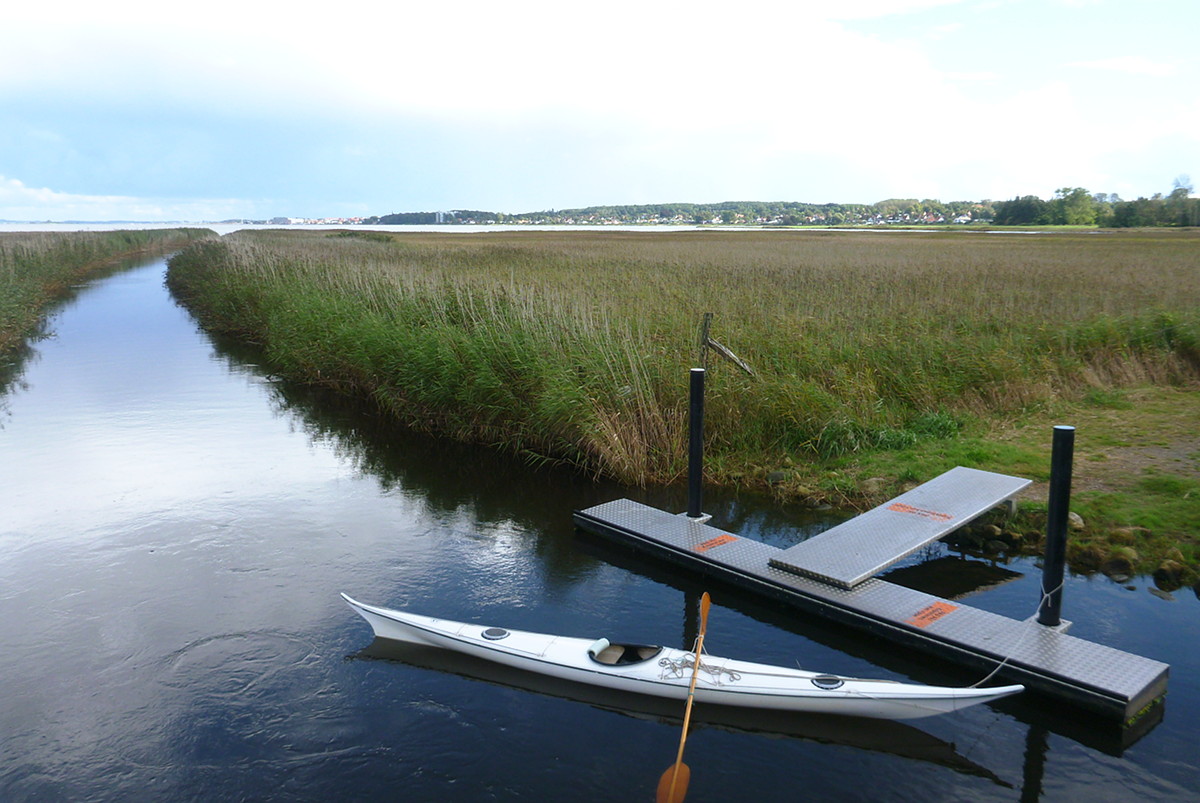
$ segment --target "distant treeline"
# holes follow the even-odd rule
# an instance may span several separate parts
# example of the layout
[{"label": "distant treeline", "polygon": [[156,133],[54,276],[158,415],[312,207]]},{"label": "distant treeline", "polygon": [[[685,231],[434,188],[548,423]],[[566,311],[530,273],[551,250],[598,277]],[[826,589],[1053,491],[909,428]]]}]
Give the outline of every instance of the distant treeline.
[{"label": "distant treeline", "polygon": [[826,225],[882,223],[934,223],[965,222],[991,218],[993,210],[989,202],[943,202],[933,199],[889,199],[872,204],[816,204],[797,202],[725,202],[710,204],[676,203],[640,205],[606,206],[528,213],[512,217],[531,222],[555,218],[563,221],[648,223],[667,222],[703,224]]},{"label": "distant treeline", "polygon": [[394,213],[366,219],[365,223],[404,225],[504,223],[611,224],[635,224],[639,223],[797,225],[833,225],[887,223],[962,223],[990,220],[994,212],[991,202],[964,201],[944,203],[934,199],[889,199],[873,204],[816,204],[797,202],[726,202],[705,204],[687,203],[668,203],[637,205],[614,205],[509,214],[474,210]]},{"label": "distant treeline", "polygon": [[1200,226],[1200,199],[1190,197],[1192,190],[1188,177],[1180,176],[1169,194],[1126,201],[1115,194],[1091,193],[1083,188],[1061,188],[1050,201],[1031,194],[998,203],[989,200],[942,202],[935,199],[889,199],[870,204],[775,202],[667,203],[639,205],[615,205],[510,214],[475,210],[397,213],[364,219],[364,223],[406,225],[452,224],[681,224],[770,225],[791,226],[971,224],[1014,225],[1067,225],[1111,227]]},{"label": "distant treeline", "polygon": [[1200,226],[1200,198],[1190,198],[1192,188],[1187,177],[1176,178],[1173,190],[1167,196],[1157,193],[1150,198],[1141,197],[1132,201],[1122,200],[1117,194],[1091,193],[1083,188],[1063,188],[1057,191],[1054,198],[1048,201],[1032,195],[1024,196],[995,204],[994,225],[1072,225],[1114,227]]}]

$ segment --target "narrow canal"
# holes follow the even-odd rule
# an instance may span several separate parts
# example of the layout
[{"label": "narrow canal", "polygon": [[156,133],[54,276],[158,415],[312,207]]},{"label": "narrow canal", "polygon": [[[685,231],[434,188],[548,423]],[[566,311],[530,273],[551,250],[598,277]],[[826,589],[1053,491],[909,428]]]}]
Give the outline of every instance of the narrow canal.
[{"label": "narrow canal", "polygon": [[[489,672],[480,666],[373,646],[369,627],[338,598],[338,591],[391,608],[535,631],[681,645],[695,625],[692,606],[703,588],[695,579],[588,541],[573,531],[570,512],[622,495],[681,510],[683,499],[617,487],[397,431],[363,411],[276,380],[248,354],[206,338],[163,288],[165,263],[159,258],[84,287],[48,323],[52,334],[0,371],[0,794],[4,801],[149,799],[652,800],[657,779],[674,761],[682,712]],[[1044,701],[1017,700],[902,725],[826,717],[727,716],[698,708],[685,759],[693,770],[688,800],[1181,800],[1200,795],[1200,755],[1194,738],[1200,703],[1200,602],[1191,588],[1157,596],[1148,577],[1121,586],[1104,578],[1071,577],[1065,590],[1064,615],[1075,622],[1072,633],[1172,664],[1164,721],[1130,747],[1101,724],[1058,714]],[[705,647],[714,654],[851,675],[967,685],[979,679],[913,660],[736,592],[715,588]],[[784,545],[828,525],[769,503],[709,496],[718,526]],[[1005,566],[1018,577],[970,598],[972,604],[1023,619],[1037,607],[1037,568],[1019,559]]]}]

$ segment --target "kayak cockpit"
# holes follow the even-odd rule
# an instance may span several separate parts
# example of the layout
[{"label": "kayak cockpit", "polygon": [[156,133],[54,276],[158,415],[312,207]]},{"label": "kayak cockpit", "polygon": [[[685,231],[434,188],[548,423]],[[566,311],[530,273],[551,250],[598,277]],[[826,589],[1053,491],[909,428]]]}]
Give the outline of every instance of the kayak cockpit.
[{"label": "kayak cockpit", "polygon": [[601,638],[591,645],[588,649],[588,655],[594,661],[601,664],[612,666],[621,666],[639,663],[653,659],[664,649],[660,646],[628,644],[612,644],[607,639]]}]

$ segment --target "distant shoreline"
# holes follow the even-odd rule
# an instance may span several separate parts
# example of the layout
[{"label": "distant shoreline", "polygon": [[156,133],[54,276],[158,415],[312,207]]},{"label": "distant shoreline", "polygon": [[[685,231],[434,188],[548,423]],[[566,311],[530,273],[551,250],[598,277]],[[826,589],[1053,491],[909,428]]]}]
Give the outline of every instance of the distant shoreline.
[{"label": "distant shoreline", "polygon": [[[1022,227],[1002,228],[945,224],[916,226],[912,225],[787,226],[750,224],[704,225],[679,223],[607,224],[362,224],[285,224],[210,222],[101,221],[87,222],[32,222],[0,221],[0,232],[55,232],[145,230],[184,228],[205,228],[221,235],[243,230],[339,231],[348,229],[400,233],[427,233],[472,234],[491,232],[635,231],[642,232],[665,232],[700,231],[894,233],[1035,234],[1051,230],[1074,230],[1078,227]],[[1092,228],[1097,233],[1107,230]]]}]

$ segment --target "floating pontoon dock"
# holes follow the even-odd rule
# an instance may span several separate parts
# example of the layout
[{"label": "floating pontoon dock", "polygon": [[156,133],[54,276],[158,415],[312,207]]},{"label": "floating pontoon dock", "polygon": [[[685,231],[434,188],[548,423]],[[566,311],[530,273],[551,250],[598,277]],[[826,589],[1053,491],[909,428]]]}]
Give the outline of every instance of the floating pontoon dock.
[{"label": "floating pontoon dock", "polygon": [[1168,665],[1068,635],[1062,629],[1011,619],[884,581],[873,576],[920,548],[1007,500],[1028,484],[1028,480],[958,467],[866,513],[791,548],[782,549],[708,526],[702,519],[676,515],[629,500],[616,500],[574,513],[574,521],[581,528],[831,619],[985,672],[1003,664],[997,675],[1131,726],[1166,693]]}]

